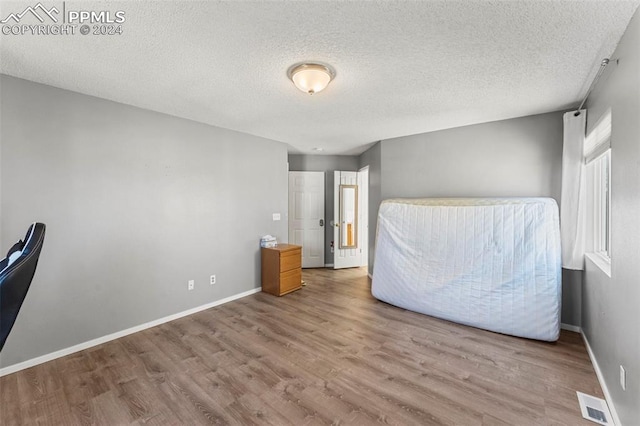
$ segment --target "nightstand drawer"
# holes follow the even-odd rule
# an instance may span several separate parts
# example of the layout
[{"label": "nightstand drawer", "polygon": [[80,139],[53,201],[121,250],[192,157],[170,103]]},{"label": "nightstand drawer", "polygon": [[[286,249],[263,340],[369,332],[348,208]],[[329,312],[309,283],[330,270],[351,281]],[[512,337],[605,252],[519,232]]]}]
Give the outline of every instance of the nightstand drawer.
[{"label": "nightstand drawer", "polygon": [[282,253],[280,259],[280,271],[282,272],[289,271],[293,269],[301,269],[301,250],[292,250],[285,253]]},{"label": "nightstand drawer", "polygon": [[281,273],[280,280],[280,289],[282,294],[292,291],[301,287],[301,269],[297,269],[286,272]]}]

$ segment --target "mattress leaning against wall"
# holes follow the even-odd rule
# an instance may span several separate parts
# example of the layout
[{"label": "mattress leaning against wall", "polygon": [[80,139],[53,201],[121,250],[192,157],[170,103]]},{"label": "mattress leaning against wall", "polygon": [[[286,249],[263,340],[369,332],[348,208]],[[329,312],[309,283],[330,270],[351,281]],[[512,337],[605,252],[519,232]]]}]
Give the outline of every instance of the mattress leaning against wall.
[{"label": "mattress leaning against wall", "polygon": [[399,307],[444,319],[500,333],[553,342],[559,338],[561,301],[561,261],[558,207],[555,201],[549,198],[496,198],[474,199],[399,199],[383,201],[379,211],[372,293],[377,299]]}]

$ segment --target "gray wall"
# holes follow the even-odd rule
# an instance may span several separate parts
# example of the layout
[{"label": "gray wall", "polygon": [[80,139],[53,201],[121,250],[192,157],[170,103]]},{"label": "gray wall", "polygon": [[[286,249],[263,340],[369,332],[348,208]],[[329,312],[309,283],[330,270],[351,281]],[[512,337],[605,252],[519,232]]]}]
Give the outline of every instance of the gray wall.
[{"label": "gray wall", "polygon": [[369,220],[368,253],[368,273],[372,274],[373,270],[375,251],[375,241],[377,229],[377,215],[379,206],[382,200],[381,195],[381,143],[378,142],[362,154],[359,158],[359,169],[369,165],[369,190],[368,194],[369,200],[369,209],[368,216]]},{"label": "gray wall", "polygon": [[[0,109],[2,235],[0,249],[4,251],[25,232],[31,221],[43,221],[48,228],[38,270],[14,328],[4,348],[0,365],[7,366],[259,287],[259,237],[269,233],[287,241],[287,221],[272,222],[272,212],[287,212],[287,153],[285,144],[1,75],[2,95]],[[187,291],[187,280],[195,278],[195,290]],[[208,277],[216,273],[218,284],[209,286]]]},{"label": "gray wall", "polygon": [[312,171],[325,172],[325,264],[333,264],[334,260],[334,256],[331,252],[330,246],[331,242],[334,238],[334,229],[329,225],[331,220],[334,220],[334,171],[338,170],[345,171],[358,171],[358,156],[320,155],[288,155],[289,167],[289,171]]},{"label": "gray wall", "polygon": [[[619,44],[610,64],[587,101],[587,125],[589,129],[607,108],[612,109],[612,124],[611,147],[612,156],[611,221],[611,279],[588,259],[584,279],[582,327],[596,358],[622,423],[626,425],[636,425],[640,420],[640,323],[640,108],[640,9],[635,14]],[[619,365],[624,365],[627,372],[627,390],[623,391],[619,383]]]},{"label": "gray wall", "polygon": [[536,196],[550,196],[559,201],[560,192],[562,143],[562,113],[551,113],[468,126],[382,141],[382,199],[397,197],[467,197]]},{"label": "gray wall", "polygon": [[562,272],[562,284],[563,288],[562,299],[562,314],[561,312],[562,323],[575,326],[580,327],[582,323],[582,289],[583,271],[563,269]]},{"label": "gray wall", "polygon": [[[563,126],[561,112],[543,114],[487,123],[398,138],[382,141],[361,155],[360,165],[373,164],[371,171],[372,181],[370,191],[370,218],[377,218],[377,210],[381,200],[399,197],[466,197],[541,196],[554,197],[558,202],[560,197]],[[580,326],[581,275],[564,270],[562,322]],[[374,256],[375,220],[370,220],[371,242],[370,254]],[[370,272],[374,266],[374,257],[369,261]],[[373,196],[379,190],[378,200]]]}]

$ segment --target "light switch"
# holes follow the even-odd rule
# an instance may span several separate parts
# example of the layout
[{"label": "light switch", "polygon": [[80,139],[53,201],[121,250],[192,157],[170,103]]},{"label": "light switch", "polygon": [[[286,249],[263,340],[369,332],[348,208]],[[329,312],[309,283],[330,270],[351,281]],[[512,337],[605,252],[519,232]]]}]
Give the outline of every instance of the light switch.
[{"label": "light switch", "polygon": [[273,221],[279,221],[281,220],[281,216],[280,213],[273,213]]}]

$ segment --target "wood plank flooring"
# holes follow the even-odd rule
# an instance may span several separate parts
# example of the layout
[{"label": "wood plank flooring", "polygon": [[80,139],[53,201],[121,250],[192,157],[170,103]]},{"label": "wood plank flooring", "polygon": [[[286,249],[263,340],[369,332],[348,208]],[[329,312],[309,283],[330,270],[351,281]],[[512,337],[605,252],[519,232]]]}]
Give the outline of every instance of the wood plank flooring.
[{"label": "wood plank flooring", "polygon": [[340,424],[369,425],[378,423],[405,425],[453,424],[460,425],[592,425],[581,418],[575,390],[602,397],[602,392],[579,334],[563,331],[559,342],[552,344],[506,336],[451,323],[408,311],[379,302],[372,297],[365,269],[334,270],[304,270],[305,288],[280,298],[260,293],[19,372],[0,378],[0,424],[7,426],[37,424],[68,425],[139,425],[260,424],[283,425]]}]

